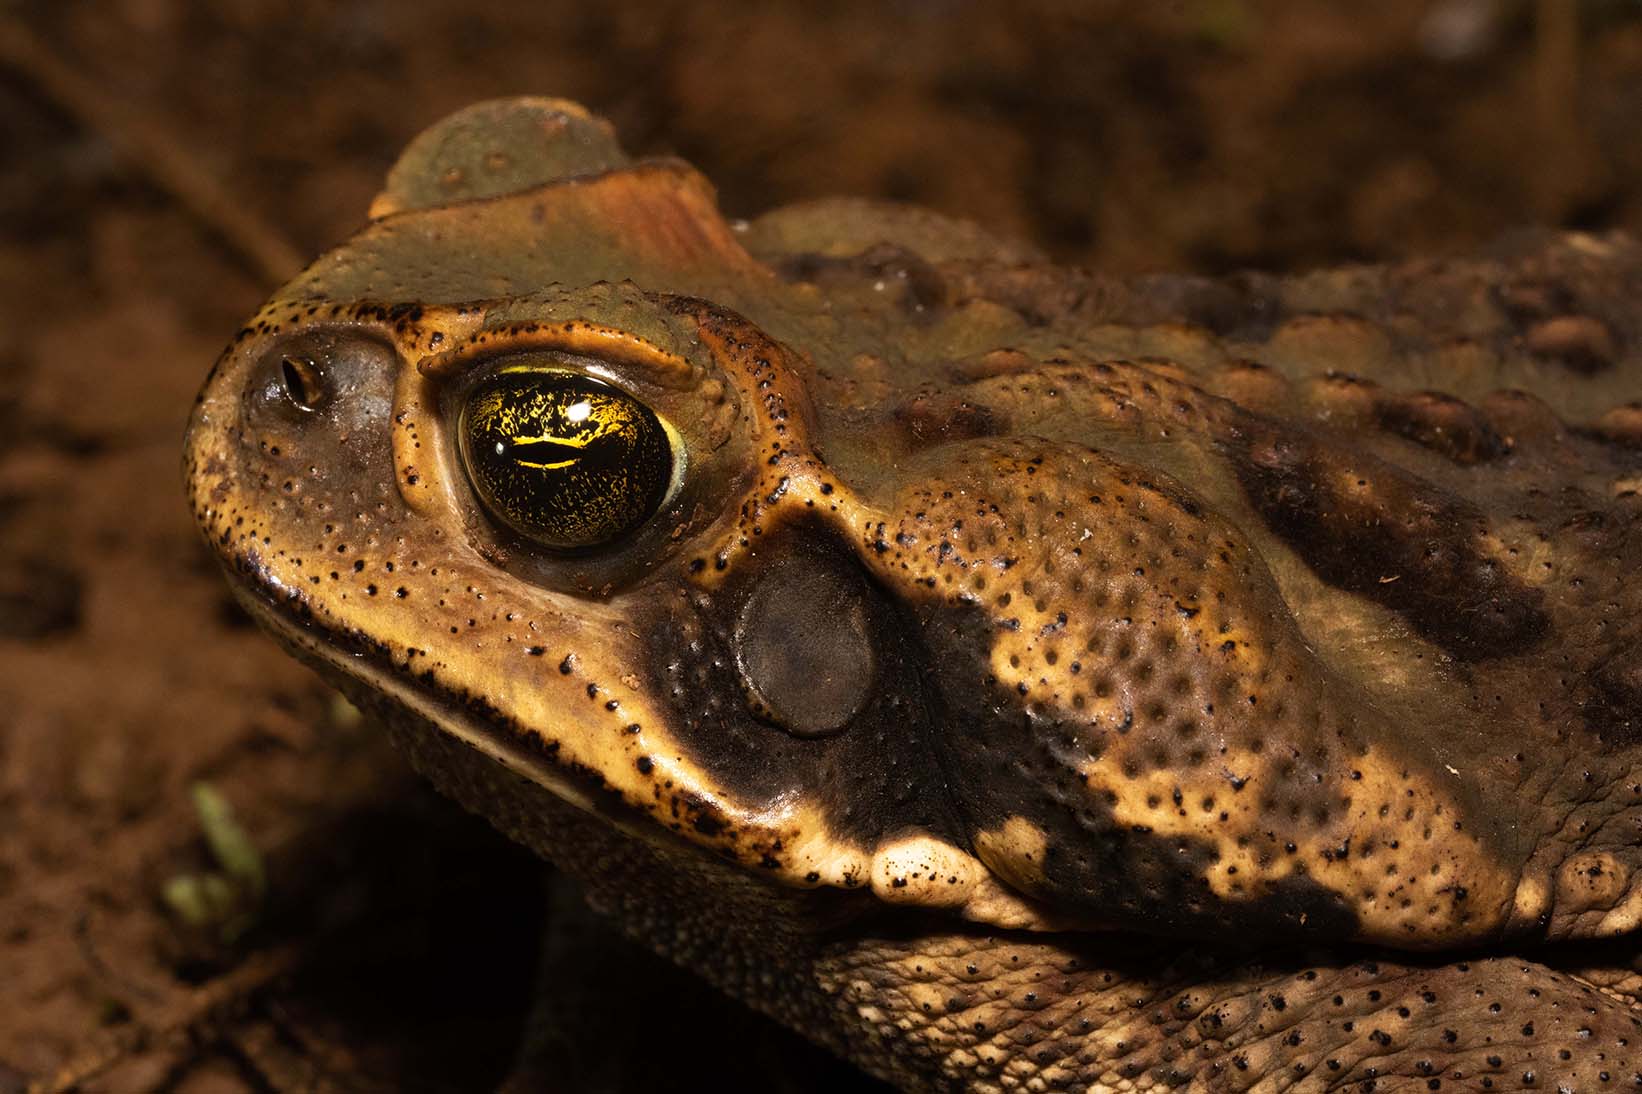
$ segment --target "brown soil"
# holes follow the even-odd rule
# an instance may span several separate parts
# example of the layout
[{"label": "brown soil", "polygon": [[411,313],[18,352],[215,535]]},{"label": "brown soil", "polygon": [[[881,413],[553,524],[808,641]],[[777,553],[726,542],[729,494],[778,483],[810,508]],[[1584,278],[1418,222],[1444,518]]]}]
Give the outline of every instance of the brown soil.
[{"label": "brown soil", "polygon": [[[726,210],[740,215],[813,194],[870,193],[925,203],[1035,239],[1059,257],[1117,271],[1297,266],[1473,248],[1520,224],[1642,228],[1642,9],[1628,0],[1200,0],[992,5],[960,0],[744,5],[226,0],[12,2],[0,19],[0,649],[0,1087],[123,1091],[488,1090],[504,1072],[530,996],[543,920],[555,1004],[543,1017],[564,1043],[563,1089],[626,1091],[710,1081],[725,1090],[870,1089],[843,1067],[613,939],[544,868],[421,787],[379,737],[261,637],[230,604],[179,499],[178,440],[193,391],[228,334],[291,265],[351,232],[397,148],[438,116],[478,98],[526,92],[573,96],[615,120],[631,151],[685,155],[717,181]],[[238,934],[179,921],[160,896],[179,878],[214,868],[188,790],[202,781],[225,797],[265,862],[269,888]]]}]

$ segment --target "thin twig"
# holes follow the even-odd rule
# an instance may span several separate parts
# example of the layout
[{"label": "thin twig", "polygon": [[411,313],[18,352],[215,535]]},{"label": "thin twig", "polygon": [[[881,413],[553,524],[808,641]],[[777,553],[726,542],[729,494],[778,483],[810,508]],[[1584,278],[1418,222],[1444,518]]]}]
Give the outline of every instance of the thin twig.
[{"label": "thin twig", "polygon": [[311,947],[293,944],[248,957],[244,963],[189,994],[152,1019],[139,1018],[108,1033],[102,1041],[84,1051],[51,1075],[28,1086],[26,1094],[65,1094],[103,1074],[154,1045],[196,1034],[205,1026],[235,1008],[245,1006],[252,998],[299,968],[309,958]]},{"label": "thin twig", "polygon": [[305,264],[300,253],[286,238],[246,208],[244,202],[227,191],[218,180],[163,124],[91,83],[53,53],[43,41],[15,19],[0,17],[0,62],[33,82],[50,100],[84,126],[104,138],[210,231],[218,236],[270,286],[288,282]]}]

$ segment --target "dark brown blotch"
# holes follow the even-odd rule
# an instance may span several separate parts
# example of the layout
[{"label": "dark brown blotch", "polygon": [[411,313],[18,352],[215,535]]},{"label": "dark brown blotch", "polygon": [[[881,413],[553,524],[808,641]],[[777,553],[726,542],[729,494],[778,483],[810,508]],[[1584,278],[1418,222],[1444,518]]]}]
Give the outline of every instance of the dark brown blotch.
[{"label": "dark brown blotch", "polygon": [[1458,398],[1440,392],[1424,392],[1387,394],[1376,401],[1375,418],[1382,428],[1439,454],[1458,464],[1469,466],[1498,459],[1509,452],[1509,445],[1478,410]]},{"label": "dark brown blotch", "polygon": [[1631,648],[1620,651],[1598,666],[1590,675],[1590,693],[1583,705],[1583,713],[1588,726],[1605,740],[1615,744],[1632,745],[1642,742],[1642,649]]},{"label": "dark brown blotch", "polygon": [[1230,436],[1232,462],[1246,496],[1265,523],[1324,581],[1398,612],[1414,630],[1462,660],[1478,660],[1524,652],[1540,642],[1548,627],[1540,591],[1514,580],[1480,546],[1486,521],[1472,506],[1425,481],[1368,456],[1346,452],[1307,433],[1264,422],[1251,422]]},{"label": "dark brown blotch", "polygon": [[907,431],[913,440],[922,444],[972,439],[1001,432],[997,413],[990,408],[972,403],[955,395],[936,392],[921,392],[910,397],[897,406],[894,412],[895,421]]}]

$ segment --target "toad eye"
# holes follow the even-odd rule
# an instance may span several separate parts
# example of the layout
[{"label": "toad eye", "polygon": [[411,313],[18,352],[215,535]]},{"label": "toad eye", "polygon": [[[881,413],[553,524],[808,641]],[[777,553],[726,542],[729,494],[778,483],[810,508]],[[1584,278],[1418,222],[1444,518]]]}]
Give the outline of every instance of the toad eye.
[{"label": "toad eye", "polygon": [[471,390],[459,418],[461,457],[479,500],[493,517],[516,532],[544,546],[562,550],[591,548],[612,543],[653,516],[669,491],[674,473],[673,435],[651,409],[623,390],[585,374],[529,366],[514,366],[494,373]]}]

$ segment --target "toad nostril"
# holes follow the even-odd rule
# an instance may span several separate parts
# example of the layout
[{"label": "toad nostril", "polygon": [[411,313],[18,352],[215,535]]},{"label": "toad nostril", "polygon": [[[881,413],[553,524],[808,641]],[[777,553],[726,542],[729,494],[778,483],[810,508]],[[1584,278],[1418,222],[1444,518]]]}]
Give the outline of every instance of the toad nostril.
[{"label": "toad nostril", "polygon": [[327,391],[322,372],[312,360],[299,355],[284,355],[280,362],[280,373],[286,396],[299,410],[310,411],[317,409],[324,401]]}]

